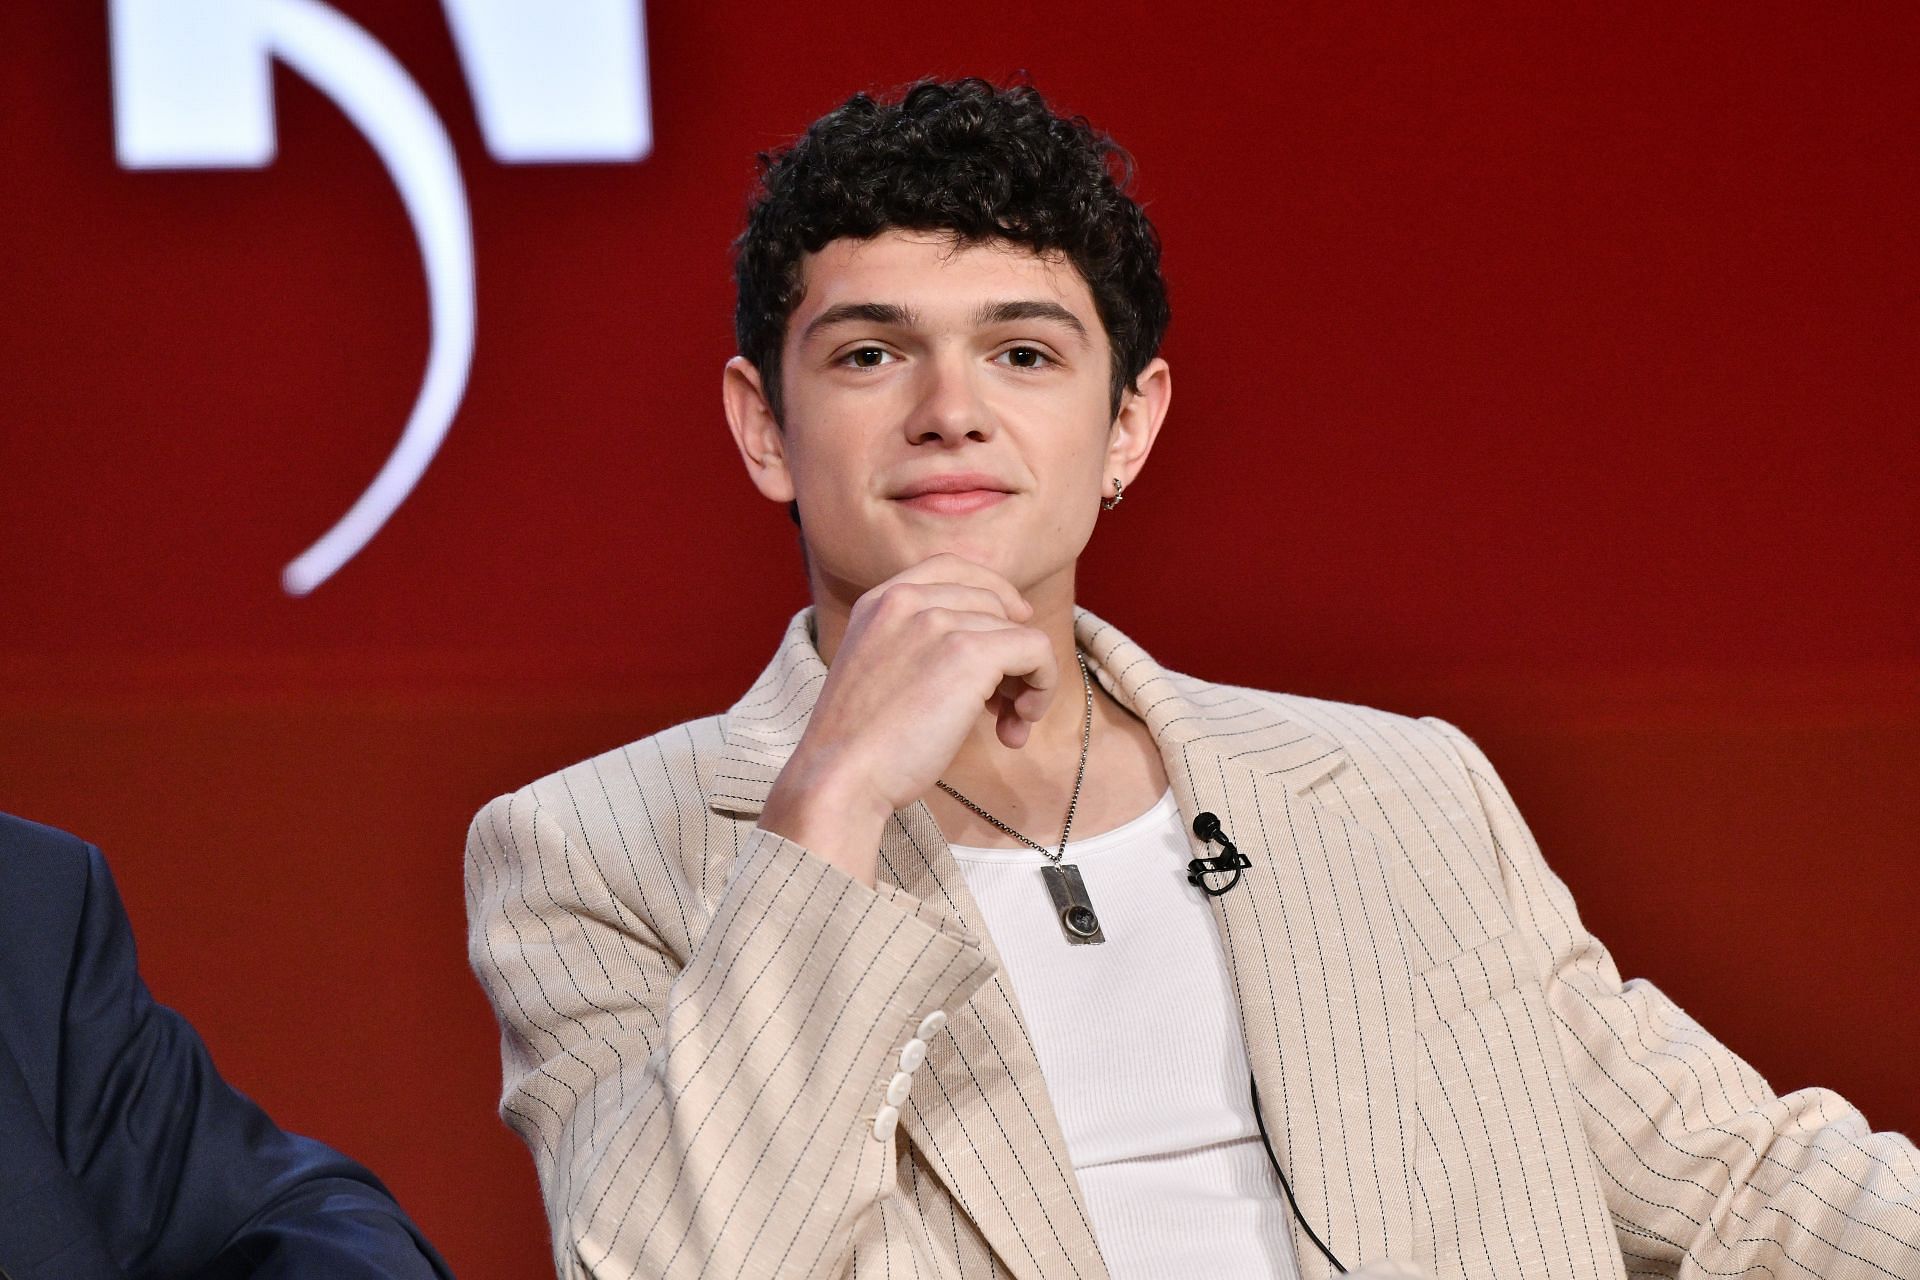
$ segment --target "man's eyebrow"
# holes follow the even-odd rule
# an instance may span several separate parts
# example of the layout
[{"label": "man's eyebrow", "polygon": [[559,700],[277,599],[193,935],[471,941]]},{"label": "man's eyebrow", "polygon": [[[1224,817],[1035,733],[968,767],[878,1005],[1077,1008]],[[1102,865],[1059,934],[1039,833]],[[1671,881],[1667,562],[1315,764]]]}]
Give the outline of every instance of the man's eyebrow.
[{"label": "man's eyebrow", "polygon": [[1052,321],[1066,326],[1083,340],[1088,338],[1087,329],[1080,319],[1059,303],[1043,299],[1023,299],[984,304],[976,310],[974,320],[977,325],[986,326],[1028,320]]},{"label": "man's eyebrow", "polygon": [[802,341],[809,339],[817,332],[833,325],[855,321],[887,326],[910,327],[917,323],[917,316],[910,308],[894,303],[865,302],[837,304],[828,308],[808,323],[802,335]]}]

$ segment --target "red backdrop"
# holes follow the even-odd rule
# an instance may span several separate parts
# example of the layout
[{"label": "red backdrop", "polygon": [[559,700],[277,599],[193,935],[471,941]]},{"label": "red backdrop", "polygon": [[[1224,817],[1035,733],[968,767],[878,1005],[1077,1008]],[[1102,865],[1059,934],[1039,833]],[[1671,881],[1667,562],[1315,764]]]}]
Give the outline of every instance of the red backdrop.
[{"label": "red backdrop", "polygon": [[[1178,397],[1158,454],[1091,552],[1083,597],[1180,670],[1453,718],[1486,746],[1622,968],[1652,977],[1781,1087],[1840,1087],[1880,1126],[1918,1130],[1912,811],[1920,762],[1920,630],[1915,605],[1915,22],[1911,5],[1544,10],[1056,4],[923,18],[918,10],[659,3],[648,16],[657,148],[640,165],[506,167],[489,159],[438,7],[338,0],[413,71],[453,135],[472,199],[479,281],[479,345],[464,409],[419,490],[363,554],[309,599],[281,596],[277,573],[350,503],[390,449],[417,387],[428,338],[418,256],[398,201],[368,146],[317,91],[279,74],[280,158],[261,172],[130,173],[115,166],[104,6],[8,5],[0,14],[0,128],[5,130],[0,327],[0,805],[101,842],[124,884],[153,986],[200,1024],[225,1070],[278,1116],[372,1163],[469,1278],[538,1275],[546,1247],[529,1160],[492,1113],[498,1084],[493,1024],[464,964],[459,858],[466,819],[489,796],[584,755],[728,703],[756,673],[803,592],[789,524],[744,485],[718,410],[718,370],[731,349],[728,259],[755,153],[856,89],[938,73],[1019,71],[1129,144],[1167,248]],[[742,563],[764,566],[764,592],[716,593]]]}]

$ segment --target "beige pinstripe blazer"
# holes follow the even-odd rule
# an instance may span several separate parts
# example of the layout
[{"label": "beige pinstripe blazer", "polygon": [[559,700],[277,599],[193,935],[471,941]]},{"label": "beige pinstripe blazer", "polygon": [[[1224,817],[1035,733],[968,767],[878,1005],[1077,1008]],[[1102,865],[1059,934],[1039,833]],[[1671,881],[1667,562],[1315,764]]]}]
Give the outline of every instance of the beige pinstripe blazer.
[{"label": "beige pinstripe blazer", "polygon": [[[466,859],[471,962],[503,1026],[504,1117],[533,1151],[562,1276],[1105,1277],[1017,1002],[946,845],[924,804],[899,813],[885,834],[876,892],[753,823],[827,676],[801,613],[760,681],[728,714],[683,725],[556,773],[487,806],[470,830]],[[1166,671],[1111,626],[1082,612],[1077,635],[1104,687],[1151,728],[1184,816],[1213,810],[1255,863],[1238,890],[1213,900],[1269,1125],[1307,1216],[1342,1259],[1417,1259],[1441,1277],[1920,1277],[1920,1154],[1821,1089],[1779,1096],[1648,983],[1624,983],[1544,861],[1492,769],[1470,741],[1446,723],[1209,683]],[[913,1079],[897,1134],[876,1140],[872,1125],[903,1044],[935,1008],[952,1017]],[[1303,1277],[1329,1271],[1295,1228]]]}]

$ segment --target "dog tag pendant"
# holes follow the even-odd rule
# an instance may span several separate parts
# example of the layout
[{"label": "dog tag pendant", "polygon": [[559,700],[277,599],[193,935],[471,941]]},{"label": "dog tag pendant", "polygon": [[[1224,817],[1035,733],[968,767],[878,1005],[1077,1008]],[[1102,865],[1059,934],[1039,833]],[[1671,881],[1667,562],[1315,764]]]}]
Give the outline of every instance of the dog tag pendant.
[{"label": "dog tag pendant", "polygon": [[1099,920],[1092,906],[1077,866],[1054,864],[1041,867],[1048,892],[1068,942],[1077,945],[1103,944],[1104,939]]}]

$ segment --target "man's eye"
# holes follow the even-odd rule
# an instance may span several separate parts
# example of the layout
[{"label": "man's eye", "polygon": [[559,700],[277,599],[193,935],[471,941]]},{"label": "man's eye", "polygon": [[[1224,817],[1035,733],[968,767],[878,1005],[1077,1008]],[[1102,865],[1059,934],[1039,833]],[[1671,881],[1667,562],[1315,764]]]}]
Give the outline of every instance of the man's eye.
[{"label": "man's eye", "polygon": [[844,359],[855,367],[864,368],[877,367],[889,358],[889,354],[885,349],[876,347],[866,347],[852,350]]},{"label": "man's eye", "polygon": [[1050,363],[1050,358],[1043,352],[1033,347],[1014,347],[1000,354],[1014,367],[1024,369],[1039,369]]}]

